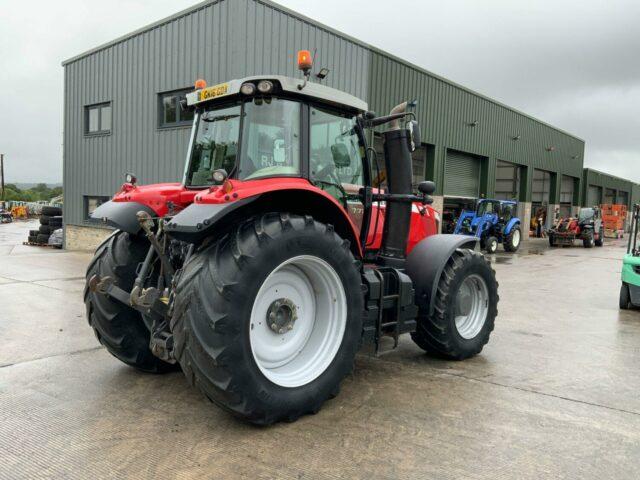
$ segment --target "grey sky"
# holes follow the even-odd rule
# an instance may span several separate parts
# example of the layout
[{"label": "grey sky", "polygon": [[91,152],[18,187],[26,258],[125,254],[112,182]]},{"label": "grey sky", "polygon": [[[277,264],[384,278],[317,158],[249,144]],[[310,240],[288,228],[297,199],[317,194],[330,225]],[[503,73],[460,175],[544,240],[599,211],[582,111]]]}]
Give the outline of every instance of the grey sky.
[{"label": "grey sky", "polygon": [[[281,4],[443,76],[519,109],[581,137],[586,141],[585,165],[640,182],[640,28],[640,2],[620,0],[602,1],[549,0],[528,2],[508,0],[411,1],[395,2],[375,0],[279,0]],[[193,0],[34,1],[29,3],[0,0],[0,151],[6,154],[5,172],[8,181],[60,181],[62,177],[62,111],[63,73],[61,61],[194,4]]]}]

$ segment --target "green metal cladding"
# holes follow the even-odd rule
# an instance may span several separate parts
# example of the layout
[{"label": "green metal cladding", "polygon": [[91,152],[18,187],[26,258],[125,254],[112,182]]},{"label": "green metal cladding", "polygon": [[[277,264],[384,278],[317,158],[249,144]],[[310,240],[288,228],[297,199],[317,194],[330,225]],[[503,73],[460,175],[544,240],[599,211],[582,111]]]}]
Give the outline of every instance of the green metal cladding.
[{"label": "green metal cladding", "polygon": [[623,203],[620,199],[620,192],[625,192],[627,195],[627,205],[630,209],[634,203],[640,203],[640,185],[625,179],[589,168],[585,168],[583,174],[582,205],[588,205],[588,191],[590,186],[595,186],[601,188],[604,193],[605,188],[615,191],[616,195],[616,203]]}]

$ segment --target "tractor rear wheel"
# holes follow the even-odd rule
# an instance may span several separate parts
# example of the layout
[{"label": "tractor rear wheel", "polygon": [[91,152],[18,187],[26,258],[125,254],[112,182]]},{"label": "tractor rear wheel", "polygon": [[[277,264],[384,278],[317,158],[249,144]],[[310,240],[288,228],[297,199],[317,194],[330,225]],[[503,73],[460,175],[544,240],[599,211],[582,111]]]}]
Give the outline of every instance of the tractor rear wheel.
[{"label": "tractor rear wheel", "polygon": [[522,237],[521,230],[519,226],[514,226],[509,233],[505,239],[503,245],[505,250],[509,252],[516,252],[520,245]]},{"label": "tractor rear wheel", "polygon": [[96,274],[102,277],[110,276],[118,286],[126,291],[131,291],[135,280],[137,267],[144,259],[150,245],[146,238],[118,231],[99,246],[87,270],[84,297],[88,321],[101,344],[115,357],[126,364],[146,372],[160,373],[176,369],[176,366],[165,362],[153,355],[149,347],[150,333],[140,313],[128,306],[103,294],[91,291],[88,287],[89,280]]},{"label": "tractor rear wheel", "polygon": [[199,388],[213,403],[250,422],[263,425],[281,421],[293,421],[305,414],[317,412],[326,400],[337,395],[341,381],[352,371],[355,356],[360,344],[362,329],[363,301],[359,264],[350,251],[349,242],[340,238],[330,225],[319,223],[312,218],[275,213],[247,221],[190,259],[179,276],[171,328],[174,334],[176,356],[189,382]]},{"label": "tractor rear wheel", "polygon": [[620,292],[619,303],[619,308],[625,310],[630,308],[631,304],[629,288],[628,284],[623,282],[621,286]]},{"label": "tractor rear wheel", "polygon": [[416,344],[429,353],[456,360],[461,360],[478,354],[489,340],[490,335],[493,330],[499,298],[495,273],[490,264],[482,254],[466,249],[459,249],[452,256],[447,263],[439,281],[433,314],[419,313],[417,329],[411,335]]}]

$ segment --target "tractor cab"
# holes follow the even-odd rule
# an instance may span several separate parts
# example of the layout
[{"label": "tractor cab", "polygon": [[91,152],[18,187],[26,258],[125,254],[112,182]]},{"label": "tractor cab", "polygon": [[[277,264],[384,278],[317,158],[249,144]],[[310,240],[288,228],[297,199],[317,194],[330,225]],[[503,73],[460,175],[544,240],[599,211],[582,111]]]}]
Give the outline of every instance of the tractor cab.
[{"label": "tractor cab", "polygon": [[585,228],[587,226],[593,226],[597,221],[601,219],[601,213],[600,208],[596,207],[589,207],[585,208],[581,208],[578,214],[577,220],[578,224],[581,228]]},{"label": "tractor cab", "polygon": [[[246,201],[254,203],[254,208],[287,208],[296,212],[311,213],[317,218],[333,222],[341,234],[349,238],[358,253],[372,259],[377,257],[381,250],[389,193],[373,187],[371,165],[365,130],[388,122],[405,123],[409,134],[402,140],[413,147],[420,142],[417,122],[404,120],[413,116],[404,103],[402,109],[391,116],[373,118],[365,102],[349,94],[323,85],[289,77],[274,75],[248,77],[208,87],[201,81],[196,82],[199,88],[187,95],[184,107],[194,111],[194,123],[183,181],[184,189],[202,191],[194,196],[194,205],[223,205],[232,201],[235,207]],[[425,181],[417,195],[403,185],[403,201],[416,204],[407,219],[409,240],[400,252],[395,250],[393,255],[401,259],[423,238],[437,233],[438,214],[429,204],[433,187]],[[175,237],[204,236],[205,230],[195,217],[185,215],[166,225]],[[348,220],[335,220],[337,208],[348,213]]]}]

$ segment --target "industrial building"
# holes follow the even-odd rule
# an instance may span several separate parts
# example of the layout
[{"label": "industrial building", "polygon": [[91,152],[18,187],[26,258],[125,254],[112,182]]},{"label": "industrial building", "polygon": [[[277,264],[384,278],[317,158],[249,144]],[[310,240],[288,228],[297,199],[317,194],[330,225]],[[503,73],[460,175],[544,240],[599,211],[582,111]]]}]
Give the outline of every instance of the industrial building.
[{"label": "industrial building", "polygon": [[[123,181],[125,172],[135,172],[141,184],[180,180],[182,176],[192,117],[179,109],[179,101],[199,77],[213,84],[254,74],[281,74],[298,77],[295,55],[300,48],[316,51],[315,64],[331,70],[324,83],[367,100],[370,109],[382,114],[403,100],[417,100],[416,114],[421,126],[423,143],[414,153],[414,181],[434,180],[437,185],[435,205],[450,222],[461,208],[481,196],[520,200],[520,215],[526,225],[536,207],[567,213],[584,204],[591,191],[585,185],[601,186],[603,200],[613,188],[617,198],[631,200],[640,190],[625,187],[591,171],[583,172],[584,140],[312,20],[268,0],[209,0],[65,61],[64,140],[64,167],[66,248],[90,248],[104,233],[101,226],[88,220],[91,210],[111,196]],[[382,152],[381,138],[373,137],[375,150]]]}]

